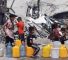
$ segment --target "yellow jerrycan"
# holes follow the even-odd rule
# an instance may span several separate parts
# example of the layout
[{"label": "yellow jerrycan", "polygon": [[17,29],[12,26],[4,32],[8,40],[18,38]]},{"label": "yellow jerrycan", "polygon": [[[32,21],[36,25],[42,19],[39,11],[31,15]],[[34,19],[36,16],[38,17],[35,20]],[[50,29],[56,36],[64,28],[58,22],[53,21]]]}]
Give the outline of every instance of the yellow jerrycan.
[{"label": "yellow jerrycan", "polygon": [[52,46],[53,45],[49,44],[45,46],[42,48],[42,57],[46,57],[46,58],[50,57],[50,54]]},{"label": "yellow jerrycan", "polygon": [[16,46],[12,47],[12,57],[17,58],[21,57],[20,56],[20,50],[19,46]]},{"label": "yellow jerrycan", "polygon": [[27,45],[26,50],[26,56],[29,57],[33,56],[34,51],[32,47],[28,47]]},{"label": "yellow jerrycan", "polygon": [[21,46],[21,41],[22,40],[18,39],[16,40],[15,41],[15,45],[17,46]]},{"label": "yellow jerrycan", "polygon": [[61,55],[58,55],[62,58],[66,58],[68,56],[67,51],[67,47],[66,49],[65,45],[61,45],[60,47],[59,54]]}]

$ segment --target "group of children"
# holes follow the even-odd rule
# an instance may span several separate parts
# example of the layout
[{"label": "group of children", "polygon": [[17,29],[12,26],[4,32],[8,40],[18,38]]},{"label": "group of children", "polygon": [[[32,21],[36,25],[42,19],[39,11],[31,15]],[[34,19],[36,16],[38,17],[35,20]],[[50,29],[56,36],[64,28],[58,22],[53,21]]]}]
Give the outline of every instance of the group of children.
[{"label": "group of children", "polygon": [[[8,44],[10,42],[13,47],[14,43],[14,34],[13,30],[15,29],[14,26],[14,21],[17,16],[13,14],[11,14],[10,13],[9,18],[6,22],[3,27],[4,27],[5,34],[6,36],[5,35],[6,40],[5,43]],[[39,52],[40,49],[36,43],[33,43],[33,38],[37,38],[36,37],[34,33],[35,31],[35,27],[34,26],[30,26],[28,30],[29,33],[26,40],[27,40],[27,46],[32,47],[34,49],[34,53],[32,57],[36,57],[38,52]],[[25,32],[24,33],[25,27],[25,26],[24,22],[23,22],[21,17],[18,17],[16,23],[18,29],[18,33],[19,39],[22,41],[20,42],[24,42],[24,45],[26,41],[25,40],[24,36]]]}]

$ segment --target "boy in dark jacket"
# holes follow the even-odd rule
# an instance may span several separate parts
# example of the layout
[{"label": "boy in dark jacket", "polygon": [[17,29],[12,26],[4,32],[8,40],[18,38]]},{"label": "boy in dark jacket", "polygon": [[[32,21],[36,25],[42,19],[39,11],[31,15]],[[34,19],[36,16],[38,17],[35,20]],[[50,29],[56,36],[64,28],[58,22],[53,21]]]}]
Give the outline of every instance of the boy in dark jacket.
[{"label": "boy in dark jacket", "polygon": [[35,34],[34,36],[35,28],[36,27],[31,27],[33,26],[29,27],[29,35],[27,37],[27,44],[28,46],[33,48],[34,50],[34,52],[33,57],[37,57],[37,55],[40,49],[36,43],[33,43],[33,38],[36,38]]}]

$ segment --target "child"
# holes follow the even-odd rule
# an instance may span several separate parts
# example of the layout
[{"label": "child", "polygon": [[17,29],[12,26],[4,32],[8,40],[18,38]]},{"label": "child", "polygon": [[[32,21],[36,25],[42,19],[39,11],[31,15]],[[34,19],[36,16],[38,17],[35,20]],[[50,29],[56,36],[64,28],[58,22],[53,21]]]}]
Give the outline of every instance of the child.
[{"label": "child", "polygon": [[14,29],[13,25],[14,27],[13,23],[15,19],[17,16],[12,14],[10,14],[9,18],[11,18],[7,20],[3,27],[4,27],[4,29],[6,36],[6,41],[5,42],[6,44],[10,42],[12,46],[14,42],[14,36],[13,29]]},{"label": "child", "polygon": [[31,27],[33,26],[29,27],[29,35],[27,37],[27,44],[28,46],[33,48],[34,50],[33,58],[34,57],[38,57],[35,55],[37,55],[40,49],[35,42],[34,44],[33,42],[33,38],[36,38],[35,34],[34,36],[35,28],[36,27]]},{"label": "child", "polygon": [[22,42],[25,42],[24,33],[24,22],[23,22],[21,17],[18,17],[17,21],[18,19],[18,21],[16,25],[17,25],[18,29],[19,38],[20,38]]}]

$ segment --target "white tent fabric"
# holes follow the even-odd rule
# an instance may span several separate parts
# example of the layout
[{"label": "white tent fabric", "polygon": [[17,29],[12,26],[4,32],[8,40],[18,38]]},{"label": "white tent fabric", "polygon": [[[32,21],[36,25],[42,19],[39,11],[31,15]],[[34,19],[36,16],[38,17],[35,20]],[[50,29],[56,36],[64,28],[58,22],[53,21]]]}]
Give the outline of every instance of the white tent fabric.
[{"label": "white tent fabric", "polygon": [[40,23],[47,23],[47,22],[44,18],[44,16],[42,16],[40,17],[33,22]]},{"label": "white tent fabric", "polygon": [[28,17],[25,19],[30,21],[31,24],[33,22],[41,24],[39,23],[47,23],[47,22],[44,18],[44,16],[42,16],[36,19],[30,18],[32,17]]}]

